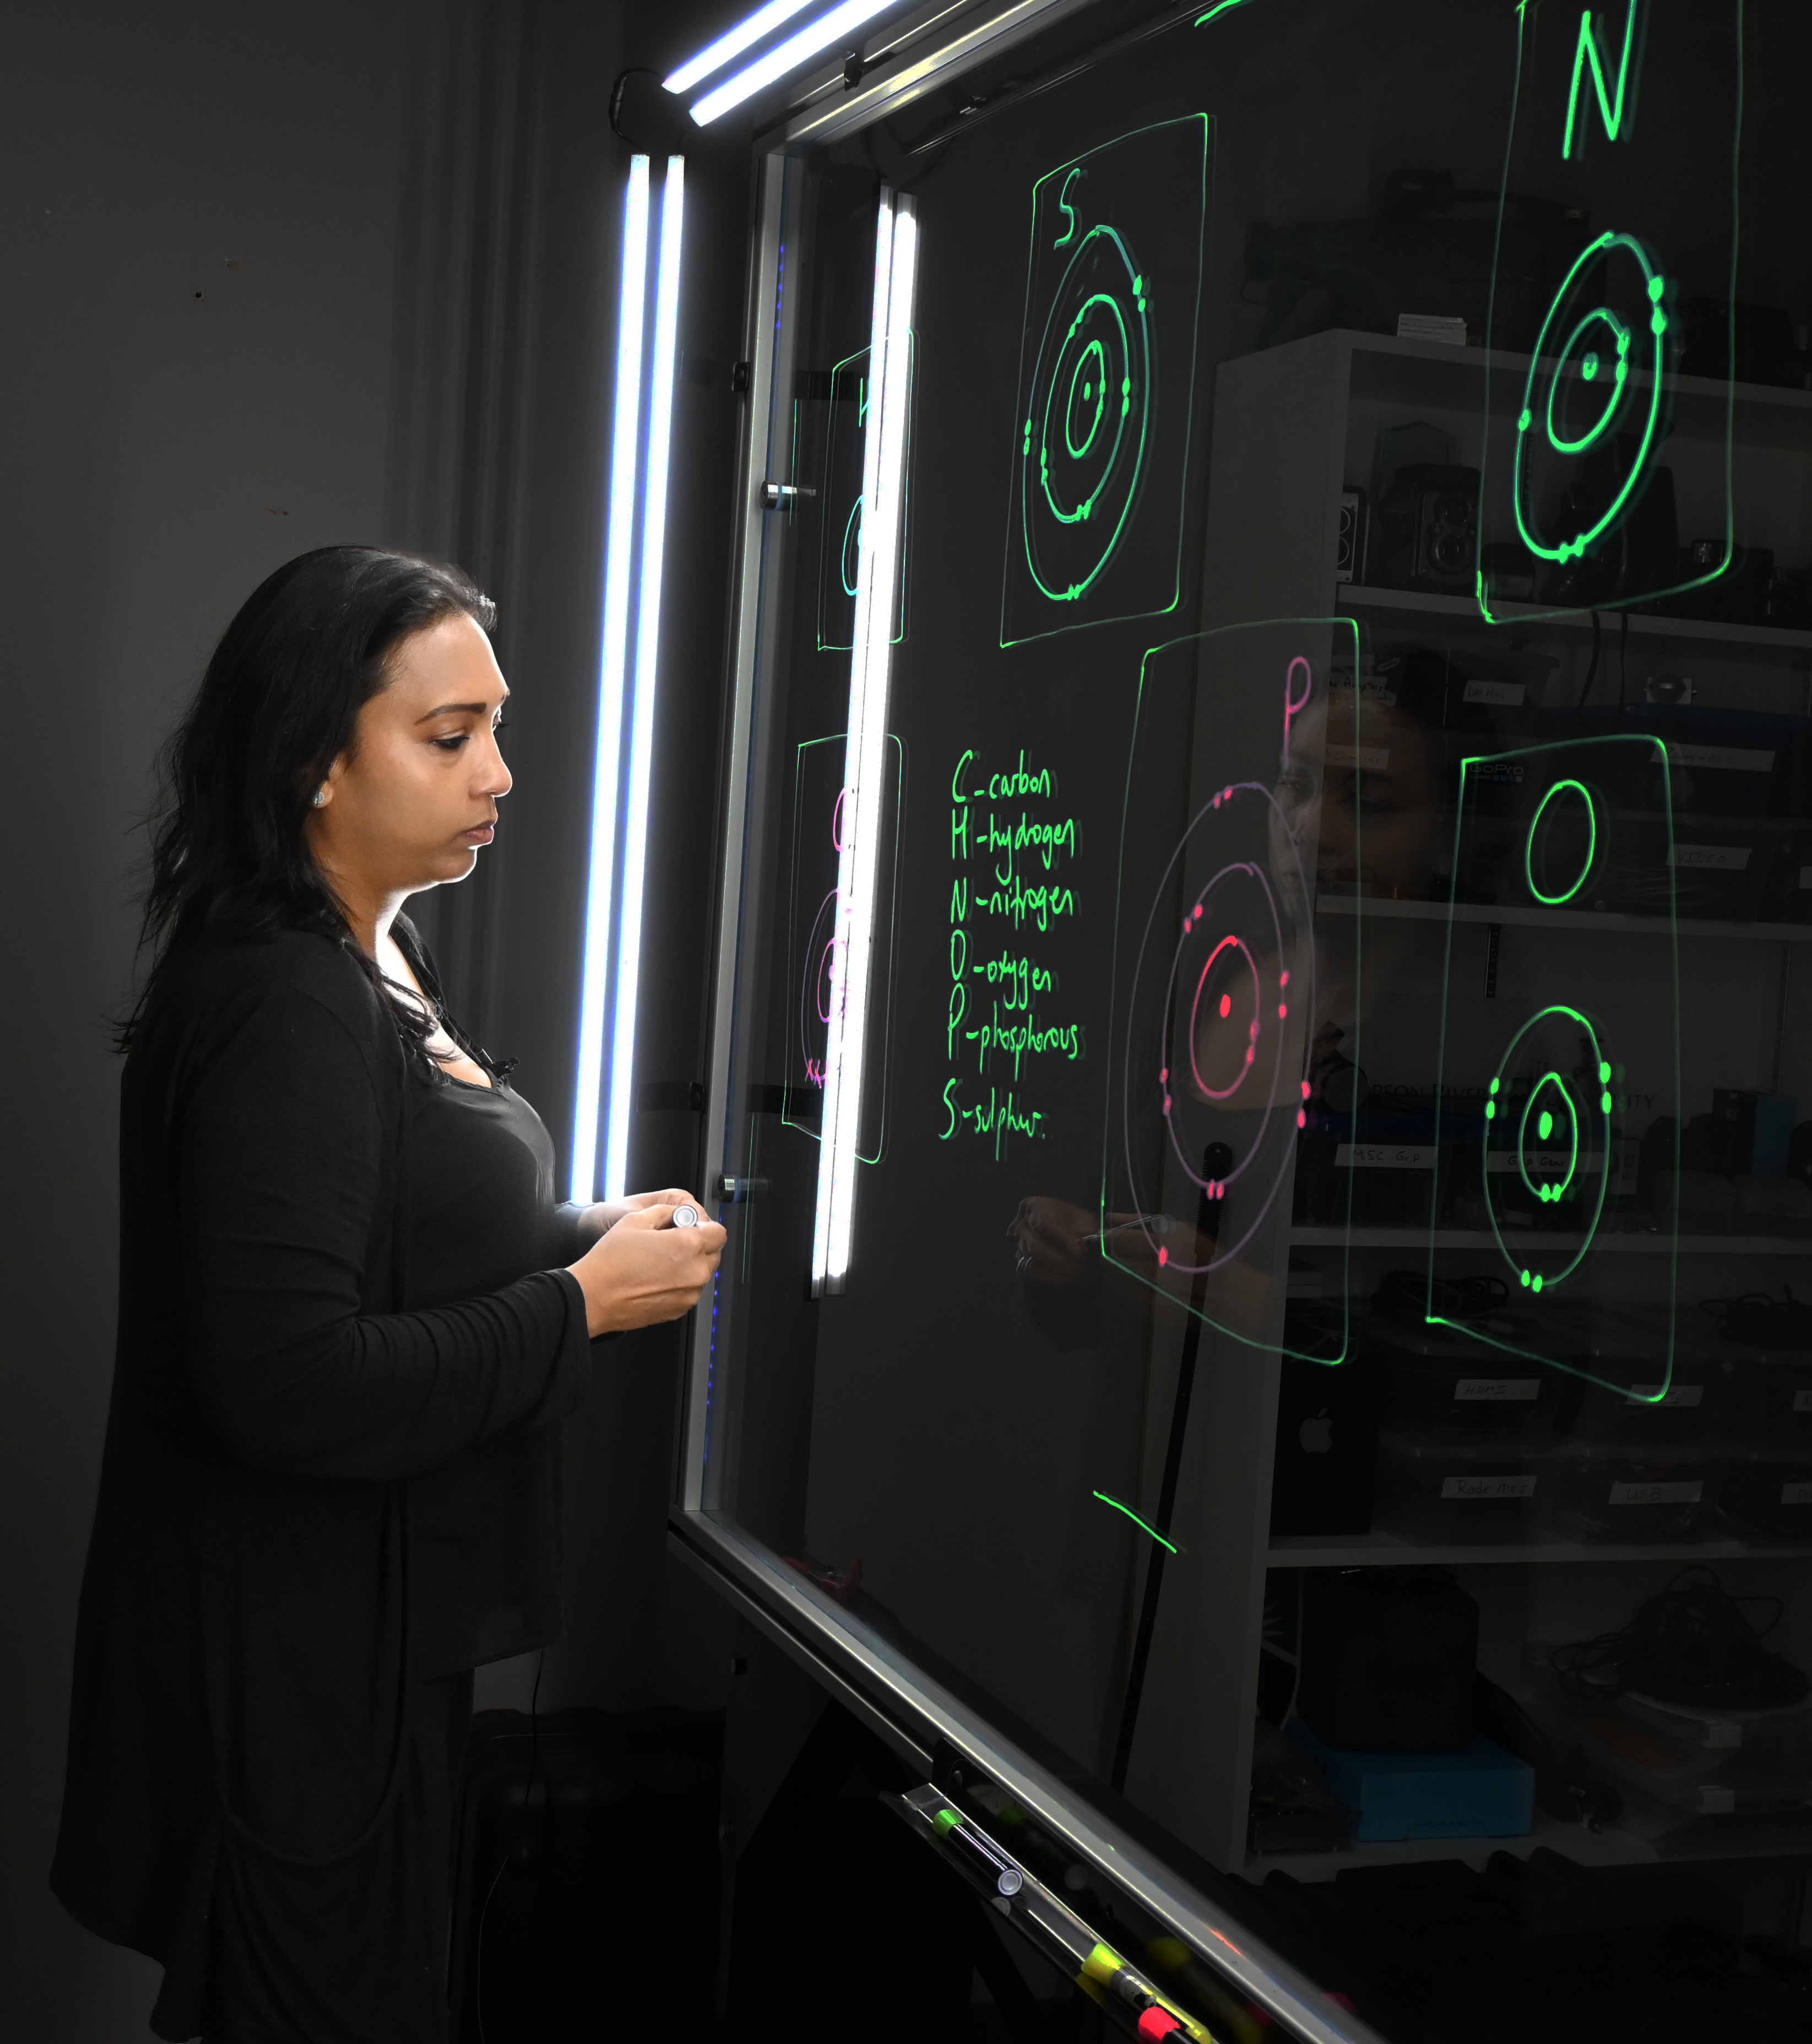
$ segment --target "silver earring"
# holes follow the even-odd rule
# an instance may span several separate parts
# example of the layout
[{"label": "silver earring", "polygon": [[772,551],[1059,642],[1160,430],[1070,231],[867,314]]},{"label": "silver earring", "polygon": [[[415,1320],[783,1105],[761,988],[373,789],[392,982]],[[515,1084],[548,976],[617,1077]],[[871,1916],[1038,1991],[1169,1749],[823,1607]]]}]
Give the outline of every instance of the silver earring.
[{"label": "silver earring", "polygon": [[327,788],[324,782],[315,792],[312,798],[312,806],[317,809],[325,806],[327,800]]}]

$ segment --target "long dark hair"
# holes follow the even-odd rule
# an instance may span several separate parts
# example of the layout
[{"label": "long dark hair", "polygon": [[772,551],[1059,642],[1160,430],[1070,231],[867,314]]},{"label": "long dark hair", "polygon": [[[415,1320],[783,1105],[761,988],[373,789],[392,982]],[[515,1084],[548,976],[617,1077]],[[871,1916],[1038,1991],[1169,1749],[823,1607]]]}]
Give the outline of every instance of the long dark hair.
[{"label": "long dark hair", "polygon": [[168,962],[195,940],[239,941],[284,930],[313,930],[342,943],[390,1006],[406,1043],[419,1048],[433,1026],[413,1001],[395,999],[376,965],[354,940],[341,907],[308,851],[303,829],[314,793],[352,740],[360,708],[386,685],[388,660],[404,639],[460,612],[491,631],[495,608],[460,568],[366,546],[322,548],[296,557],[272,573],[242,605],[217,645],[194,697],[160,755],[158,795],[149,822],[150,873],[144,901],[140,955],[150,966],[116,1040],[129,1049]]}]

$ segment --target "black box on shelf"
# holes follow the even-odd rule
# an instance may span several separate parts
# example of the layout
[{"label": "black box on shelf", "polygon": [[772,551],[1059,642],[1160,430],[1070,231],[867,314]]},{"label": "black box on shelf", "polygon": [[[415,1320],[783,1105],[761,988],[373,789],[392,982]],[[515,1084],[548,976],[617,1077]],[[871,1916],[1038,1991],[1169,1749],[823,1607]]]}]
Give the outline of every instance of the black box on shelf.
[{"label": "black box on shelf", "polygon": [[1729,1451],[1717,1500],[1720,1523],[1741,1539],[1756,1543],[1812,1545],[1812,1453],[1758,1446],[1733,1446]]},{"label": "black box on shelf", "polygon": [[[1622,1441],[1636,1454],[1648,1444],[1687,1448],[1715,1440],[1730,1385],[1730,1366],[1722,1357],[1677,1355],[1670,1366],[1661,1356],[1645,1371],[1637,1358],[1619,1355],[1602,1359],[1606,1373],[1628,1371],[1628,1381],[1596,1381],[1583,1375],[1564,1379],[1558,1407],[1558,1428],[1568,1441]],[[1593,1362],[1584,1366],[1598,1375]]]},{"label": "black box on shelf", "polygon": [[1464,1751],[1472,1739],[1472,1701],[1479,1627],[1479,1607],[1446,1570],[1433,1567],[1310,1570],[1305,1574],[1298,1716],[1324,1744],[1339,1751],[1429,1753]]},{"label": "black box on shelf", "polygon": [[[1370,1358],[1357,1354],[1333,1365],[1305,1359],[1299,1353],[1283,1357],[1274,1455],[1270,1529],[1274,1536],[1360,1535],[1370,1531],[1377,1424],[1377,1378]],[[1286,1345],[1298,1350],[1312,1345],[1313,1325],[1294,1310],[1286,1322]]]},{"label": "black box on shelf", "polygon": [[1331,1117],[1337,1124],[1333,1168],[1335,1212],[1346,1213],[1353,1226],[1426,1228],[1439,1211],[1440,1162],[1433,1098],[1416,1096],[1381,1101],[1375,1093],[1363,1110],[1349,1117]]},{"label": "black box on shelf", "polygon": [[1734,1374],[1733,1364],[1720,1345],[1702,1340],[1679,1343],[1669,1356],[1664,1328],[1637,1325],[1627,1339],[1610,1331],[1598,1330],[1559,1382],[1556,1429],[1568,1443],[1622,1442],[1638,1455],[1646,1447],[1701,1447],[1718,1438]]},{"label": "black box on shelf", "polygon": [[1787,1172],[1795,1103],[1791,1096],[1740,1089],[1713,1088],[1712,1138],[1718,1160],[1706,1159],[1700,1167],[1719,1170],[1727,1175],[1783,1176]]},{"label": "black box on shelf", "polygon": [[1795,390],[1803,388],[1809,360],[1806,351],[1796,343],[1791,313],[1785,307],[1706,296],[1683,298],[1679,309],[1685,344],[1680,371],[1689,375]]},{"label": "black box on shelf", "polygon": [[[1772,548],[1736,548],[1722,574],[1714,572],[1726,559],[1723,539],[1699,540],[1680,550],[1679,579],[1689,585],[1657,600],[1653,608],[1660,614],[1745,625],[1764,625],[1768,622],[1771,586],[1774,579],[1775,557]],[[1715,578],[1708,581],[1694,580],[1709,573]]]},{"label": "black box on shelf", "polygon": [[1812,920],[1812,834],[1802,824],[1793,824],[1780,832],[1774,843],[1770,865],[1764,878],[1756,912],[1759,920],[1776,923],[1802,923]]},{"label": "black box on shelf", "polygon": [[1545,1517],[1555,1532],[1592,1542],[1678,1543],[1701,1539],[1718,1497],[1724,1458],[1712,1442],[1660,1442],[1646,1438],[1580,1435],[1564,1441],[1555,1458]]},{"label": "black box on shelf", "polygon": [[1812,1312],[1796,1301],[1776,1301],[1760,1294],[1731,1301],[1721,1310],[1721,1352],[1733,1372],[1721,1430],[1728,1457],[1717,1500],[1718,1516],[1726,1529],[1746,1539],[1772,1543],[1812,1541],[1812,1347],[1807,1341]]},{"label": "black box on shelf", "polygon": [[1521,1543],[1530,1537],[1537,1503],[1551,1485],[1552,1444],[1540,1434],[1400,1426],[1389,1420],[1380,1423],[1373,1513],[1377,1525],[1419,1546],[1472,1546]]},{"label": "black box on shelf", "polygon": [[[1470,1338],[1462,1328],[1372,1313],[1359,1324],[1360,1349],[1379,1375],[1381,1411],[1385,1421],[1398,1432],[1456,1434],[1464,1436],[1547,1438],[1552,1435],[1562,1379],[1548,1366],[1484,1339]],[[1533,1324],[1524,1325],[1524,1316],[1507,1311],[1487,1316],[1501,1335],[1533,1343],[1541,1338]]]},{"label": "black box on shelf", "polygon": [[1619,715],[1618,724],[1663,741],[1673,776],[1672,804],[1679,816],[1791,816],[1801,808],[1805,765],[1806,721],[1800,718],[1685,704],[1629,704]]}]

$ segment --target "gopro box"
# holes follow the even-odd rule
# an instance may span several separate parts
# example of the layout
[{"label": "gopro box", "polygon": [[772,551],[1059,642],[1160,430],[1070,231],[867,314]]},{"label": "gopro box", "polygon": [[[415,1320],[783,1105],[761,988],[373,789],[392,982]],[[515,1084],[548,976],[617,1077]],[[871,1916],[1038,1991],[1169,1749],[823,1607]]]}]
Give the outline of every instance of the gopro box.
[{"label": "gopro box", "polygon": [[1331,1792],[1357,1816],[1352,1837],[1358,1842],[1528,1835],[1532,1827],[1533,1774],[1532,1769],[1491,1739],[1475,1733],[1464,1751],[1450,1754],[1362,1753],[1339,1751],[1326,1746],[1298,1718],[1287,1727],[1291,1736],[1308,1754]]}]

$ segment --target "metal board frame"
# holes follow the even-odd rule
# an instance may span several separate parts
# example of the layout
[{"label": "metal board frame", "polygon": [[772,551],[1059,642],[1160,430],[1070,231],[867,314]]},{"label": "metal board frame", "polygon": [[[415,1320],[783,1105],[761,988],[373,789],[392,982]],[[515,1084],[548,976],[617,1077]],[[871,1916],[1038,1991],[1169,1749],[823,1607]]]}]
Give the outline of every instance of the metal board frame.
[{"label": "metal board frame", "polygon": [[[1305,2044],[1383,2044],[1378,2034],[1268,1949],[1150,1850],[1074,1796],[1059,1778],[707,1504],[706,1466],[715,1314],[693,1316],[669,1531],[669,1550],[912,1764],[925,1768],[941,1741],[1014,1797],[1043,1826],[1198,1953]],[[756,138],[756,199],[745,297],[744,344],[750,375],[739,463],[718,903],[709,1015],[704,1126],[711,1181],[725,1166],[733,1114],[731,1086],[737,970],[742,943],[744,863],[752,829],[751,778],[756,768],[768,614],[768,511],[763,500],[793,322],[775,321],[789,160],[870,125],[1064,17],[1080,12],[1091,0],[1018,0],[967,8],[941,0],[898,25],[891,54],[841,95],[841,65],[826,66],[795,86],[791,110]]]}]

